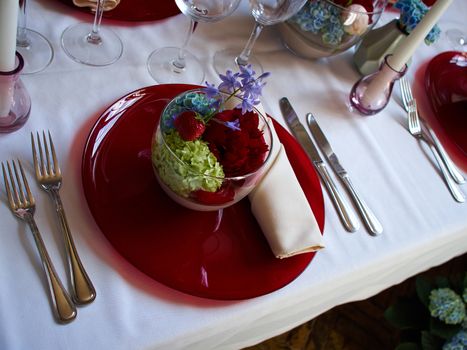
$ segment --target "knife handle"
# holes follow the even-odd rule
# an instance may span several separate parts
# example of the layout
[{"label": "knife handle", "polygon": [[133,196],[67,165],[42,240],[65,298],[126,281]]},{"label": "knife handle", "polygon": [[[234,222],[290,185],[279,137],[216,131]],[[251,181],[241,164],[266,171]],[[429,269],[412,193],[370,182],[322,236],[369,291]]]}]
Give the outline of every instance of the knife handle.
[{"label": "knife handle", "polygon": [[342,176],[343,182],[349,192],[357,207],[362,217],[365,224],[370,231],[371,235],[377,235],[383,233],[383,228],[381,224],[374,214],[357,192],[352,183],[349,176]]},{"label": "knife handle", "polygon": [[315,164],[316,168],[322,179],[336,208],[340,218],[346,230],[350,232],[354,232],[359,229],[359,225],[356,216],[347,203],[342,197],[335,186],[334,182],[330,176],[324,163]]}]

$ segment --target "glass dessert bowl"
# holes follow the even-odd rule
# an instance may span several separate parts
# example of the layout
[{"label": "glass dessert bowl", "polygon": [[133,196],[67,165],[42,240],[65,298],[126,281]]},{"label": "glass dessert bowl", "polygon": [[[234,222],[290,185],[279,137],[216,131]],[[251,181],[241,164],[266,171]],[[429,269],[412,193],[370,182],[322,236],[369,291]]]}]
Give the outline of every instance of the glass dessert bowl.
[{"label": "glass dessert bowl", "polygon": [[279,28],[284,45],[296,55],[307,58],[319,58],[332,56],[343,52],[360,42],[363,36],[371,30],[378,21],[387,4],[388,0],[309,0],[298,13],[287,21],[280,24]]},{"label": "glass dessert bowl", "polygon": [[272,135],[268,120],[257,108],[250,106],[249,110],[238,108],[245,101],[233,92],[210,91],[209,87],[186,91],[176,97],[164,108],[152,140],[152,163],[158,182],[167,195],[181,205],[190,209],[202,211],[218,210],[234,204],[250,193],[266,171],[266,165],[272,150]]}]

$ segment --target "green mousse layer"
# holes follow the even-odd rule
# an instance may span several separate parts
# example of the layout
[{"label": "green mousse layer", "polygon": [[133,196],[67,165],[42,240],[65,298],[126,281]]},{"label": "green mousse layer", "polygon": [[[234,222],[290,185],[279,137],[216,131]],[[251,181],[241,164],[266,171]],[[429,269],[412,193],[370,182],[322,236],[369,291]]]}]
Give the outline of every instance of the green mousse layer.
[{"label": "green mousse layer", "polygon": [[[222,184],[222,180],[225,176],[221,165],[209,149],[207,143],[199,139],[194,141],[184,141],[175,130],[173,130],[164,135],[165,142],[168,148],[158,142],[154,142],[152,152],[152,162],[157,169],[160,179],[171,189],[176,193],[183,197],[188,197],[189,193],[198,190],[202,190],[210,192],[214,192],[218,190]],[[173,156],[175,154],[178,159]]]}]

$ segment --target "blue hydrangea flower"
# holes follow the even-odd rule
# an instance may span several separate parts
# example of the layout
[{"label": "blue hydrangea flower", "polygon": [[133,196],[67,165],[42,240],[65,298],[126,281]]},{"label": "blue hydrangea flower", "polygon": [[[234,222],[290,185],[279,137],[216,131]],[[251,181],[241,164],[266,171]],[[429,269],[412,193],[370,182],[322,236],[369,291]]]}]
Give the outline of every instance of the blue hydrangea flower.
[{"label": "blue hydrangea flower", "polygon": [[465,288],[463,292],[463,296],[462,296],[465,303],[467,304],[467,288]]},{"label": "blue hydrangea flower", "polygon": [[460,296],[452,290],[448,288],[439,288],[431,291],[429,298],[430,302],[429,305],[429,309],[431,316],[438,318],[447,324],[459,324],[463,321],[466,316],[465,306]]},{"label": "blue hydrangea flower", "polygon": [[298,25],[300,29],[306,32],[310,32],[316,34],[320,34],[323,42],[328,45],[335,46],[339,45],[342,41],[345,33],[341,20],[341,10],[326,1],[321,1],[310,1],[306,3],[298,13],[288,20],[289,23],[294,23]]},{"label": "blue hydrangea flower", "polygon": [[448,341],[444,344],[442,350],[466,350],[467,348],[467,330],[463,329],[457,333]]},{"label": "blue hydrangea flower", "polygon": [[[399,21],[401,28],[407,33],[412,32],[417,25],[425,15],[429,9],[421,0],[398,0],[394,5],[394,7],[400,10],[400,14]],[[429,45],[435,42],[439,38],[441,31],[439,27],[436,24],[427,35],[425,38],[425,43]]]}]

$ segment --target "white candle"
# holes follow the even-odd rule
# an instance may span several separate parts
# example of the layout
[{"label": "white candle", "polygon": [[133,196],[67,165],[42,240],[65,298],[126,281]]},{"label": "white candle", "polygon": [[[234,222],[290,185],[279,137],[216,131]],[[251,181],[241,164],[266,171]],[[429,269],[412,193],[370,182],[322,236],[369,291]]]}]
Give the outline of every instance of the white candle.
[{"label": "white candle", "polygon": [[15,61],[16,41],[17,25],[19,4],[18,0],[0,0],[0,67],[0,71],[5,72],[11,71],[15,69]]},{"label": "white candle", "polygon": [[[16,41],[17,25],[19,4],[18,0],[0,0],[0,72],[10,72],[16,68],[16,58],[15,54],[16,50]],[[13,99],[13,91],[14,83],[8,76],[0,80],[0,117],[8,117]]]},{"label": "white candle", "polygon": [[393,57],[389,57],[389,63],[394,70],[401,71],[403,67],[408,61],[429,32],[453,0],[437,0],[435,3],[425,15],[412,32],[401,42],[393,53]]}]

